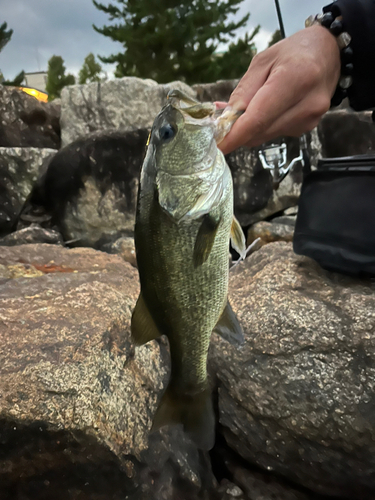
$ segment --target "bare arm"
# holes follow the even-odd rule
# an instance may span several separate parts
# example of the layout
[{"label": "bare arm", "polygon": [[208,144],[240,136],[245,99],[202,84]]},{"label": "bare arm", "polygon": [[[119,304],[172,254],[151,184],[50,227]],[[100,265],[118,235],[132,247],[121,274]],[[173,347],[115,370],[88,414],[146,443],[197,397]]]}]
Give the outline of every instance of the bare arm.
[{"label": "bare arm", "polygon": [[[230,132],[220,144],[220,148],[225,154],[242,145],[257,146],[280,135],[299,136],[315,127],[324,113],[329,109],[331,97],[334,93],[340,74],[340,53],[335,39],[325,27],[314,26],[298,32],[255,56],[250,65],[248,70],[232,94],[228,103],[232,108],[246,111],[237,121]],[[225,104],[219,102],[219,107]]]}]

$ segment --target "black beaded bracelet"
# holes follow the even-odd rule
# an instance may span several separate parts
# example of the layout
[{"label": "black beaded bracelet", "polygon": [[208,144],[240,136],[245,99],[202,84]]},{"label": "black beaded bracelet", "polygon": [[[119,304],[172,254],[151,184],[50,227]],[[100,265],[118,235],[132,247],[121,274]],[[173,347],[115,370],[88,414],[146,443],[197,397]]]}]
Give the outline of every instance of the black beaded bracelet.
[{"label": "black beaded bracelet", "polygon": [[340,10],[337,4],[334,3],[323,8],[323,14],[319,14],[315,16],[310,16],[305,22],[305,26],[308,27],[315,25],[320,25],[328,29],[336,39],[340,50],[341,64],[341,75],[335,92],[331,100],[331,107],[338,106],[348,94],[348,88],[352,85],[353,79],[353,49],[350,47],[351,37],[348,33],[344,31],[344,25]]}]

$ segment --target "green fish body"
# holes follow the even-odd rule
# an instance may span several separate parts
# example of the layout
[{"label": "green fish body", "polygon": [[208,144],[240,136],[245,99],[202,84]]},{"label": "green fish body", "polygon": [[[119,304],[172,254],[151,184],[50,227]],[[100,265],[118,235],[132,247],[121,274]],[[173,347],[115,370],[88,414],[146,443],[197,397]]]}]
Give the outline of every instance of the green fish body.
[{"label": "green fish body", "polygon": [[[244,245],[243,235],[233,215],[233,191],[231,174],[223,156],[216,146],[215,134],[216,130],[212,107],[196,103],[176,92],[178,98],[172,98],[155,120],[141,174],[135,229],[135,242],[141,287],[141,291],[132,319],[132,334],[136,343],[142,344],[161,335],[168,336],[171,358],[171,377],[154,419],[153,429],[169,424],[182,423],[186,431],[201,449],[211,449],[214,443],[214,416],[207,378],[207,357],[211,333],[215,328],[225,335],[241,336],[241,329],[227,301],[228,285],[228,251],[231,232],[241,250]],[[186,100],[191,106],[181,107]]]}]

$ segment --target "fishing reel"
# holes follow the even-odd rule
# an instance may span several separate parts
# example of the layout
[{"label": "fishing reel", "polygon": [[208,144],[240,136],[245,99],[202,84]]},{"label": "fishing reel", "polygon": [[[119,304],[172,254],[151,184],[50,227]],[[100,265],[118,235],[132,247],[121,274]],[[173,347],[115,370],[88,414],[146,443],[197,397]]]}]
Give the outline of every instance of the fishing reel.
[{"label": "fishing reel", "polygon": [[289,164],[287,164],[287,146],[285,142],[278,144],[273,143],[259,150],[259,158],[264,169],[269,170],[273,178],[273,186],[276,190],[281,182],[297,162],[301,162],[304,172],[309,171],[310,169],[310,161],[307,149],[307,144],[306,137],[304,134],[299,141],[299,155],[291,160]]}]

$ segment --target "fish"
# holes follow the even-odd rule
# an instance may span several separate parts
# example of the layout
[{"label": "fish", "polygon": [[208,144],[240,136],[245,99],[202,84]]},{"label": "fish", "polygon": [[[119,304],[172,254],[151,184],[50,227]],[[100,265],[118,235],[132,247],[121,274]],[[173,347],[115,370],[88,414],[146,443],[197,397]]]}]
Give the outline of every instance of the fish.
[{"label": "fish", "polygon": [[156,410],[151,432],[167,425],[180,424],[199,449],[210,450],[215,443],[215,417],[207,373],[207,359],[211,333],[215,331],[231,342],[238,344],[244,342],[242,329],[228,301],[229,241],[241,256],[246,256],[246,243],[241,227],[233,213],[233,189],[231,173],[222,153],[217,146],[239,115],[228,110],[218,116],[214,103],[201,103],[177,90],[170,90],[166,103],[154,121],[141,171],[135,225],[135,244],[141,290],[131,320],[132,337],[135,344],[142,345],[163,335],[167,336],[170,348],[171,372],[169,383]]}]

